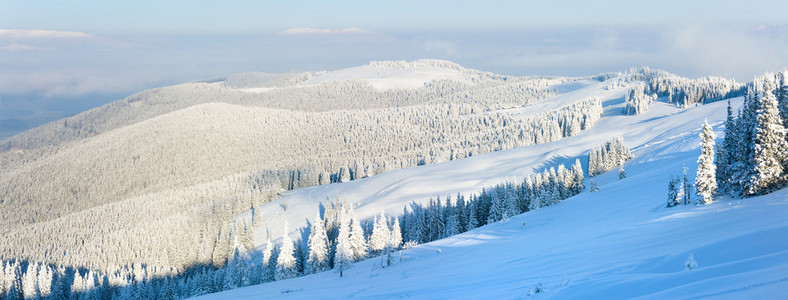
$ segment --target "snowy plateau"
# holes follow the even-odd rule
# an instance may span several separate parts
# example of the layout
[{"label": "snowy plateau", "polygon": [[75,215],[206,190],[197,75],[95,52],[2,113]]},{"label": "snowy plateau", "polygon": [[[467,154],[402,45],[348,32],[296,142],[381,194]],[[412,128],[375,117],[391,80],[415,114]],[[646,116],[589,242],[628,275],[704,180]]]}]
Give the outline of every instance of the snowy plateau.
[{"label": "snowy plateau", "polygon": [[[340,275],[337,269],[214,292],[183,292],[193,286],[183,283],[174,298],[196,296],[200,299],[689,299],[786,299],[788,288],[788,188],[740,198],[720,191],[709,204],[698,205],[693,189],[690,204],[666,207],[669,181],[684,171],[694,183],[701,147],[702,124],[710,124],[718,147],[724,143],[728,106],[735,112],[746,107],[745,93],[710,92],[677,100],[674,93],[656,95],[660,78],[668,82],[703,82],[647,69],[585,77],[513,77],[472,70],[447,61],[423,60],[412,62],[378,62],[338,71],[285,74],[248,73],[147,91],[64,120],[53,122],[0,143],[0,209],[0,241],[3,261],[24,260],[16,272],[34,263],[66,267],[67,286],[89,295],[105,284],[120,287],[169,275],[172,284],[193,265],[214,267],[232,259],[232,253],[217,254],[220,247],[236,249],[253,264],[262,265],[268,241],[281,246],[284,234],[306,247],[309,227],[331,201],[342,201],[353,208],[357,219],[371,223],[378,216],[399,217],[413,205],[477,194],[505,183],[520,184],[542,171],[581,162],[585,189],[570,197],[457,234],[354,262]],[[616,137],[624,141],[632,156],[622,165],[589,177],[589,152]],[[31,198],[50,199],[41,206],[58,209],[56,198],[71,204],[57,213],[29,213]],[[94,271],[104,275],[80,291],[72,279]],[[144,292],[116,288],[106,293],[120,298]],[[557,118],[552,134],[539,126]],[[746,87],[721,81],[727,92]],[[12,285],[0,286],[0,295],[12,290]],[[86,220],[105,220],[92,228]],[[139,261],[149,269],[140,272]]]}]

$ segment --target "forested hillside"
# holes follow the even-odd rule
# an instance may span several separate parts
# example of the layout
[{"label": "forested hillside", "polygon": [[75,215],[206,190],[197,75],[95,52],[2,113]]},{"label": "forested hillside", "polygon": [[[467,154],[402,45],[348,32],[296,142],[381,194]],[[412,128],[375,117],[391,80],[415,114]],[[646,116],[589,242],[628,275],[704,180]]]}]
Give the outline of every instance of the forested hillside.
[{"label": "forested hillside", "polygon": [[[685,79],[665,72],[646,69],[581,78],[506,76],[471,70],[446,61],[425,60],[412,62],[375,62],[364,66],[331,72],[284,74],[247,73],[146,91],[90,111],[31,130],[3,142],[0,165],[0,260],[13,262],[2,269],[14,274],[36,269],[61,274],[62,293],[95,290],[99,285],[115,294],[126,290],[117,286],[161,284],[157,280],[214,280],[227,264],[260,250],[265,240],[280,233],[287,218],[316,208],[277,202],[278,206],[264,205],[290,190],[357,180],[397,170],[476,157],[481,154],[532,145],[546,145],[593,130],[601,120],[647,113],[654,102],[662,99],[677,113],[694,103],[708,103],[743,93],[742,85],[719,79]],[[572,160],[556,169],[546,169],[538,177],[524,174],[532,183],[517,182],[516,190],[535,195],[515,201],[505,195],[516,186],[469,177],[453,185],[464,185],[463,192],[477,194],[467,200],[479,204],[476,227],[504,219],[516,214],[550,205],[581,192],[583,168]],[[631,157],[622,140],[608,141],[626,130],[620,127],[588,140],[574,140],[584,152],[608,140],[600,149],[592,151],[586,174],[595,175],[618,166]],[[368,196],[370,205],[358,213],[365,222],[382,210],[402,209],[404,201],[414,201],[414,211],[456,209],[457,204],[430,204],[428,195],[413,190],[407,197],[388,197],[402,185],[394,183]],[[415,242],[427,242],[469,229],[467,214],[452,230],[426,230]],[[407,239],[414,239],[415,231],[406,229],[414,215],[394,216]],[[549,146],[533,160],[546,167],[555,159],[553,146]],[[197,295],[242,285],[236,282],[228,285],[214,285],[208,290],[187,290],[179,295]],[[305,249],[297,245],[293,250],[299,274],[304,271]],[[291,227],[299,231],[305,218],[292,221]],[[500,173],[506,162],[486,169]],[[85,269],[96,273],[92,283],[89,279]],[[102,276],[112,283],[98,282]],[[490,193],[477,190],[486,186]]]}]

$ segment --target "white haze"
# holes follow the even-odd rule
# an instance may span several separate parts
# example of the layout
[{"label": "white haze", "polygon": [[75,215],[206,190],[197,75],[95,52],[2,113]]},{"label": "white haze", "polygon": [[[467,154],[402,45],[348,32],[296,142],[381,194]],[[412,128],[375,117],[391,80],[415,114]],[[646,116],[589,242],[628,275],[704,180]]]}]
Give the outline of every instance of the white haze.
[{"label": "white haze", "polygon": [[[361,65],[374,60],[412,60],[424,58],[446,59],[476,69],[511,75],[558,75],[579,76],[646,66],[663,69],[688,77],[712,75],[733,78],[741,82],[767,71],[774,71],[788,65],[788,52],[782,51],[788,44],[786,27],[756,24],[724,25],[696,22],[686,22],[672,25],[545,27],[507,30],[466,30],[385,32],[353,27],[335,28],[296,28],[272,33],[228,35],[149,35],[99,36],[90,33],[57,31],[0,30],[0,110],[4,110],[0,120],[24,120],[43,115],[51,116],[26,125],[31,126],[75,113],[147,88],[250,71],[273,72],[332,70]],[[71,105],[64,103],[88,95],[105,101],[89,101],[89,105]],[[65,108],[53,114],[52,103]]]}]

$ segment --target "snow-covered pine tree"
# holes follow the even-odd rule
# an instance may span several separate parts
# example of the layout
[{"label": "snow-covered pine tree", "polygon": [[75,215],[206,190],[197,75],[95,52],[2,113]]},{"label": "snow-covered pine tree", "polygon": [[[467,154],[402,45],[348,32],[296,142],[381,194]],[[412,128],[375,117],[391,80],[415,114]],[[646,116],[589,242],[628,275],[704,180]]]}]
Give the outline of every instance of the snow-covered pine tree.
[{"label": "snow-covered pine tree", "polygon": [[623,166],[624,165],[620,166],[619,171],[619,180],[621,180],[627,177],[627,173],[625,171],[623,167]]},{"label": "snow-covered pine tree", "polygon": [[706,120],[702,126],[702,132],[700,133],[701,143],[701,153],[698,159],[698,166],[695,180],[696,192],[699,197],[698,202],[700,204],[707,204],[713,202],[713,195],[717,189],[716,171],[714,163],[714,140],[716,137],[711,127]]},{"label": "snow-covered pine tree", "polygon": [[73,279],[72,284],[70,290],[72,295],[77,294],[79,294],[85,292],[85,285],[83,276],[80,275],[78,271],[76,271],[73,276]]},{"label": "snow-covered pine tree", "polygon": [[455,235],[460,233],[459,228],[459,220],[457,214],[452,213],[454,214],[449,214],[447,219],[445,229],[444,227],[443,237],[447,237]]},{"label": "snow-covered pine tree", "polygon": [[542,180],[540,174],[534,174],[529,178],[533,178],[533,190],[532,197],[529,203],[528,210],[529,211],[535,210],[541,207],[542,202],[543,194],[542,190],[544,185]]},{"label": "snow-covered pine tree", "polygon": [[380,217],[375,219],[371,236],[369,242],[369,247],[373,255],[377,255],[381,254],[387,245],[389,241],[390,236],[390,232],[388,228],[387,219],[383,211],[381,211]]},{"label": "snow-covered pine tree", "polygon": [[762,83],[757,77],[748,87],[748,91],[744,98],[743,109],[738,115],[736,125],[736,146],[735,155],[731,169],[731,175],[730,192],[735,196],[747,196],[752,177],[754,176],[754,140],[757,117],[757,112],[760,101],[760,97],[759,93]]},{"label": "snow-covered pine tree", "polygon": [[394,250],[399,249],[401,246],[403,242],[400,226],[399,218],[395,217],[393,217],[393,223],[391,232],[391,236],[389,242],[389,247]]},{"label": "snow-covered pine tree", "polygon": [[289,236],[287,222],[285,223],[282,240],[282,246],[276,262],[276,280],[281,280],[298,277],[296,261],[294,254],[294,245]]},{"label": "snow-covered pine tree", "polygon": [[[505,207],[504,213],[505,211],[504,219],[507,220],[512,217],[520,213],[521,213],[517,204],[518,202],[515,185],[508,181],[503,188],[503,195]],[[557,186],[565,186],[562,184],[557,184]]]},{"label": "snow-covered pine tree", "polygon": [[505,212],[505,207],[504,200],[501,194],[497,190],[499,189],[492,189],[490,195],[491,193],[491,205],[490,210],[487,221],[487,224],[491,224],[495,222],[503,220]]},{"label": "snow-covered pine tree", "polygon": [[36,299],[38,293],[37,280],[38,268],[38,264],[34,262],[28,263],[27,269],[24,273],[22,280],[23,295],[24,299]]},{"label": "snow-covered pine tree", "polygon": [[786,130],[784,126],[777,106],[777,102],[774,96],[772,82],[767,79],[764,83],[764,92],[757,111],[757,120],[754,132],[754,154],[753,158],[754,166],[754,174],[750,179],[750,183],[747,192],[750,195],[758,195],[768,193],[782,186],[785,180],[785,173],[783,168],[786,163],[786,159],[788,154],[788,141],[786,141]]},{"label": "snow-covered pine tree", "polygon": [[681,202],[681,197],[679,194],[680,182],[680,178],[676,176],[671,176],[668,186],[667,207],[673,207],[679,205]]},{"label": "snow-covered pine tree", "polygon": [[729,184],[731,177],[731,168],[733,163],[732,159],[736,153],[730,152],[735,150],[735,123],[732,112],[730,100],[728,100],[727,109],[727,116],[725,126],[725,134],[722,145],[717,148],[717,153],[715,162],[717,186],[719,190],[726,191],[729,189]]},{"label": "snow-covered pine tree", "polygon": [[430,205],[427,210],[427,217],[426,224],[429,225],[425,227],[426,231],[423,235],[428,238],[422,242],[428,242],[436,240],[440,238],[444,231],[445,227],[445,221],[441,201],[439,196],[435,201],[430,200]]},{"label": "snow-covered pine tree", "polygon": [[339,230],[336,243],[337,244],[334,261],[334,267],[340,274],[341,278],[343,275],[343,271],[351,267],[354,257],[350,239],[350,221],[344,209],[340,215],[340,221]]},{"label": "snow-covered pine tree", "polygon": [[325,271],[330,268],[329,263],[328,238],[325,229],[323,225],[324,221],[320,217],[319,211],[318,212],[312,225],[312,228],[308,240],[309,256],[307,260],[306,274],[313,274]]},{"label": "snow-covered pine tree", "polygon": [[249,285],[249,262],[242,250],[236,247],[234,251],[231,259],[225,267],[226,270],[225,285],[228,289],[232,289]]},{"label": "snow-covered pine tree", "polygon": [[576,159],[572,166],[571,173],[573,177],[572,180],[572,184],[571,189],[572,195],[576,195],[582,192],[585,188],[583,181],[584,181],[584,176],[582,166],[579,159]]},{"label": "snow-covered pine tree", "polygon": [[468,221],[467,230],[471,230],[477,228],[478,226],[478,221],[476,209],[476,202],[475,197],[472,197],[467,206],[468,214]]},{"label": "snow-covered pine tree", "polygon": [[778,104],[778,108],[780,112],[783,123],[786,128],[788,128],[788,69],[785,69],[778,73],[778,77],[776,91],[776,95]]},{"label": "snow-covered pine tree", "polygon": [[23,294],[22,279],[21,268],[18,261],[12,264],[11,263],[7,269],[8,271],[6,274],[6,299],[20,300],[23,299]]},{"label": "snow-covered pine tree", "polygon": [[270,238],[270,233],[267,239],[266,247],[263,253],[262,269],[263,269],[261,276],[261,282],[269,282],[275,280],[275,276],[276,264],[277,258],[275,254],[275,247]]},{"label": "snow-covered pine tree", "polygon": [[350,245],[353,255],[353,261],[355,262],[360,261],[366,258],[368,254],[368,247],[361,224],[355,215],[354,209],[352,207],[348,207],[350,219]]}]

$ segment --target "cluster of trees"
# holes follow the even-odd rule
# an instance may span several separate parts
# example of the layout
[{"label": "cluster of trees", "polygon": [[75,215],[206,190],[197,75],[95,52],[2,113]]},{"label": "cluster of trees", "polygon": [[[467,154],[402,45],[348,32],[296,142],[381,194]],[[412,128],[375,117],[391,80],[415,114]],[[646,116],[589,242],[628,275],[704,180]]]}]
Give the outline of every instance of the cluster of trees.
[{"label": "cluster of trees", "polygon": [[412,241],[416,243],[425,243],[460,233],[491,223],[506,220],[515,215],[542,207],[555,204],[565,199],[580,193],[584,190],[584,174],[578,159],[569,169],[560,164],[557,168],[551,168],[525,178],[523,182],[517,184],[511,183],[502,184],[473,195],[467,198],[459,194],[453,202],[449,196],[443,203],[439,197],[425,206],[414,202],[410,206],[410,210],[405,209],[402,218],[402,233],[405,241]]},{"label": "cluster of trees", "polygon": [[216,182],[199,185],[180,190],[135,197],[126,201],[117,202],[71,214],[67,217],[28,226],[5,228],[2,233],[2,257],[7,260],[15,259],[33,261],[46,261],[53,264],[83,267],[95,270],[109,270],[118,265],[141,263],[159,268],[172,267],[182,272],[195,264],[221,265],[227,257],[232,256],[231,242],[236,236],[249,248],[254,242],[251,236],[252,220],[248,219],[233,220],[235,215],[247,210],[250,206],[265,203],[278,195],[251,190],[236,194],[235,190],[244,185],[247,180],[245,176],[233,176]]},{"label": "cluster of trees", "polygon": [[632,158],[632,155],[629,148],[624,144],[623,137],[616,137],[606,142],[598,147],[591,150],[588,157],[588,172],[589,176],[592,176],[603,173],[621,165],[628,160]]},{"label": "cluster of trees", "polygon": [[[55,158],[30,168],[20,165],[0,175],[0,217],[0,258],[42,261],[51,257],[48,253],[65,253],[54,258],[56,263],[100,268],[108,264],[141,263],[181,268],[195,262],[193,249],[212,248],[216,241],[190,232],[187,228],[205,228],[205,236],[218,236],[225,221],[207,217],[219,210],[232,215],[267,202],[284,190],[361,178],[389,170],[467,157],[476,154],[557,140],[590,127],[601,117],[601,103],[594,98],[520,120],[505,113],[461,115],[450,105],[441,105],[320,113],[285,111],[218,104],[195,106],[152,121],[157,126],[135,126],[114,131],[60,151]],[[163,139],[157,131],[175,135],[183,139]]]},{"label": "cluster of trees", "polygon": [[101,270],[70,267],[16,260],[4,261],[0,274],[0,298],[105,299],[137,299],[142,298],[175,299],[190,297],[250,285],[336,269],[341,274],[354,262],[381,255],[387,258],[384,264],[391,263],[390,253],[403,246],[403,238],[413,244],[424,243],[457,234],[490,223],[505,220],[514,215],[541,207],[555,204],[584,190],[584,177],[581,162],[577,159],[570,169],[560,165],[529,176],[521,184],[505,183],[467,198],[459,194],[454,202],[448,197],[444,203],[439,198],[425,206],[412,203],[400,218],[388,217],[383,213],[370,223],[358,221],[352,206],[344,202],[331,202],[326,205],[322,215],[318,214],[310,225],[307,241],[290,239],[286,225],[280,246],[274,245],[269,238],[260,262],[256,264],[249,258],[247,249],[252,247],[250,231],[236,227],[225,234],[222,228],[209,257],[202,259],[201,263],[181,269],[133,263],[122,267],[105,267]]},{"label": "cluster of trees", "polygon": [[677,176],[672,176],[669,182],[668,186],[667,207],[673,207],[682,204],[687,205],[691,203],[692,182],[689,179],[687,175],[687,170],[686,166],[683,166],[683,174],[681,177]]},{"label": "cluster of trees", "polygon": [[248,230],[238,234],[231,232],[216,241],[217,246],[203,263],[190,266],[181,270],[170,267],[157,267],[136,263],[121,267],[108,267],[105,271],[92,269],[75,269],[71,267],[15,260],[0,262],[0,299],[35,299],[40,298],[65,299],[179,299],[277,280],[281,280],[335,269],[340,273],[350,267],[352,263],[376,256],[387,254],[402,247],[402,238],[399,219],[381,214],[379,218],[375,218],[371,230],[365,230],[369,225],[359,221],[352,207],[346,203],[331,203],[326,207],[323,217],[317,216],[309,229],[310,234],[305,245],[301,240],[292,241],[286,225],[280,246],[274,245],[269,238],[260,263],[254,264],[248,254],[253,245]]},{"label": "cluster of trees", "polygon": [[649,92],[655,94],[660,97],[667,97],[669,103],[673,103],[683,107],[688,107],[697,104],[703,104],[739,96],[743,95],[745,91],[744,85],[737,83],[732,79],[728,79],[717,77],[707,77],[695,79],[691,79],[679,76],[663,71],[643,68],[640,72],[643,76],[648,86]]},{"label": "cluster of trees", "polygon": [[[707,204],[713,201],[714,194],[718,191],[728,192],[735,197],[743,197],[767,194],[783,187],[788,183],[788,97],[788,70],[775,74],[769,73],[757,78],[748,85],[742,108],[735,118],[729,101],[727,109],[727,117],[725,125],[725,136],[721,145],[717,147],[715,161],[715,135],[707,121],[702,126],[700,135],[701,143],[701,153],[698,159],[698,166],[695,183],[698,204]],[[668,184],[668,207],[690,203],[690,192],[693,184],[688,180],[685,166],[683,178],[673,177]]]},{"label": "cluster of trees", "polygon": [[[49,266],[65,266],[66,270],[79,269],[81,283],[94,282],[96,288],[74,288],[83,291],[101,288],[104,275],[112,280],[117,269],[134,269],[135,263],[144,266],[148,279],[128,279],[113,286],[156,287],[168,281],[209,281],[228,272],[228,265],[246,258],[234,254],[234,247],[251,248],[251,228],[263,224],[265,216],[253,213],[251,220],[234,220],[234,216],[278,197],[283,190],[356,179],[395,169],[462,158],[487,152],[552,141],[575,134],[594,125],[603,113],[600,101],[592,98],[523,119],[498,110],[519,107],[556,95],[550,87],[574,78],[510,77],[463,69],[464,80],[438,80],[414,90],[377,91],[361,81],[343,81],[294,88],[320,74],[309,73],[229,78],[223,82],[197,82],[146,91],[96,109],[29,131],[3,143],[0,163],[0,260],[21,262],[19,272],[27,269],[26,262],[45,262]],[[293,247],[299,272],[303,274],[308,255],[307,247]],[[262,94],[238,89],[257,85],[275,87]],[[336,245],[329,241],[329,267],[334,267]],[[329,237],[342,226],[326,227]],[[373,229],[365,235],[372,244]],[[83,279],[91,270],[94,280]],[[213,283],[212,292],[224,287]],[[381,250],[370,245],[372,254]],[[64,285],[71,289],[73,278]]]},{"label": "cluster of trees", "polygon": [[784,186],[788,177],[788,140],[786,140],[786,128],[788,124],[788,85],[788,70],[775,74],[767,74],[749,83],[742,108],[735,118],[729,104],[724,139],[717,151],[716,170],[716,181],[721,190],[726,191],[737,197],[767,194]]},{"label": "cluster of trees", "polygon": [[656,94],[647,95],[647,87],[645,83],[641,83],[632,88],[625,96],[625,102],[624,113],[628,115],[636,115],[647,111],[651,103],[658,99]]},{"label": "cluster of trees", "polygon": [[[601,74],[593,78],[607,83],[606,88],[611,89],[625,87],[632,83],[639,83],[626,97],[626,106],[624,110],[625,114],[636,114],[644,112],[648,109],[648,104],[658,97],[666,97],[668,103],[672,103],[682,107],[687,107],[697,104],[703,104],[740,96],[745,93],[745,85],[738,83],[733,80],[713,76],[694,79],[683,77],[660,70],[655,70],[645,67],[639,70],[634,68],[624,73],[611,73]],[[639,85],[643,81],[646,85]]]}]

